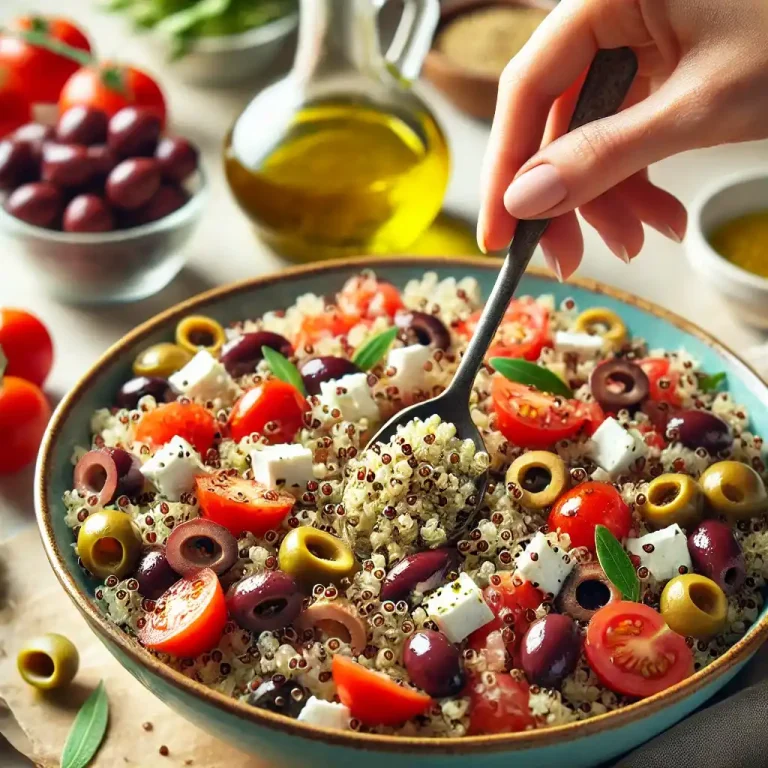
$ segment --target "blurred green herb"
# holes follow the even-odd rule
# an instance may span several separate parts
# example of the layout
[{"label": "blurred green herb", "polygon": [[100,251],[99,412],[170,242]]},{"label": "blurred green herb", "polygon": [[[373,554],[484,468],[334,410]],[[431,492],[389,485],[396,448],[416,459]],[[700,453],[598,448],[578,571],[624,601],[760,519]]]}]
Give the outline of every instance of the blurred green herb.
[{"label": "blurred green herb", "polygon": [[600,564],[607,577],[620,591],[626,600],[637,602],[640,597],[640,583],[635,568],[623,546],[609,529],[602,525],[597,525],[595,531],[595,543],[597,556]]},{"label": "blurred green herb", "polygon": [[262,346],[262,352],[263,356],[275,377],[293,386],[303,394],[307,394],[301,374],[293,363],[287,358],[279,352],[267,346]]},{"label": "blurred green herb", "polygon": [[102,680],[79,710],[66,741],[61,760],[61,768],[84,768],[89,764],[99,748],[106,732],[108,721],[108,700]]},{"label": "blurred green herb", "polygon": [[540,391],[572,399],[573,394],[569,387],[553,372],[535,363],[513,358],[495,357],[490,360],[490,365],[503,376],[511,381],[535,387]]},{"label": "blurred green herb", "polygon": [[706,393],[713,392],[717,390],[722,382],[724,382],[726,378],[726,372],[719,372],[711,375],[705,375],[699,378],[698,383],[701,390]]},{"label": "blurred green herb", "polygon": [[369,339],[352,356],[352,362],[363,371],[368,371],[386,355],[397,335],[397,328],[393,327],[379,333]]}]

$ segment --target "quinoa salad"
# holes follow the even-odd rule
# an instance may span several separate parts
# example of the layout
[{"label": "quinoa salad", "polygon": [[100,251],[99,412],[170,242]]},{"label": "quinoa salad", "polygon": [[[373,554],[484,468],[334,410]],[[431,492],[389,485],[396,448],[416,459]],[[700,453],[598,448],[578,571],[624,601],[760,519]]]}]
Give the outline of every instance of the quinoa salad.
[{"label": "quinoa salad", "polygon": [[175,341],[143,349],[112,405],[92,414],[91,444],[75,450],[72,488],[62,500],[80,565],[98,582],[94,597],[106,617],[170,667],[197,682],[253,706],[321,727],[405,736],[450,737],[517,732],[583,720],[664,690],[709,664],[740,639],[759,615],[768,567],[766,469],[745,409],[733,401],[719,371],[703,371],[686,350],[649,349],[611,309],[542,296],[513,299],[470,395],[470,410],[487,450],[483,452],[437,416],[408,422],[389,443],[366,445],[379,426],[403,407],[433,397],[448,387],[484,304],[477,282],[426,275],[400,289],[368,271],[345,282],[334,296],[301,295],[292,306],[224,326],[208,316],[188,316],[177,326]]}]

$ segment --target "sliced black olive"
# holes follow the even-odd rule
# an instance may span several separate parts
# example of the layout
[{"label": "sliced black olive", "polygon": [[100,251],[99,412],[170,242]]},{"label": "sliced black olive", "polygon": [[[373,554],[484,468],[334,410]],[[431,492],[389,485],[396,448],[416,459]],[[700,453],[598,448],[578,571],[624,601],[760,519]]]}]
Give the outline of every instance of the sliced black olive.
[{"label": "sliced black olive", "polygon": [[570,574],[556,600],[556,608],[562,613],[570,615],[573,619],[581,621],[589,621],[595,612],[609,603],[622,600],[622,596],[620,592],[607,577],[599,563],[590,563],[576,566]]},{"label": "sliced black olive", "polygon": [[650,384],[647,375],[638,365],[625,360],[613,359],[600,364],[593,370],[589,381],[591,392],[600,405],[607,410],[614,412],[624,409],[632,410],[638,407],[649,396]]},{"label": "sliced black olive", "polygon": [[395,325],[403,331],[407,342],[411,344],[420,344],[426,346],[432,345],[439,349],[446,350],[450,347],[451,340],[449,331],[439,318],[423,312],[414,311],[412,312],[400,312],[395,317]]},{"label": "sliced black olive", "polygon": [[279,675],[274,679],[263,682],[248,698],[247,702],[252,706],[295,718],[299,715],[309,697],[306,690],[294,680],[285,680]]}]

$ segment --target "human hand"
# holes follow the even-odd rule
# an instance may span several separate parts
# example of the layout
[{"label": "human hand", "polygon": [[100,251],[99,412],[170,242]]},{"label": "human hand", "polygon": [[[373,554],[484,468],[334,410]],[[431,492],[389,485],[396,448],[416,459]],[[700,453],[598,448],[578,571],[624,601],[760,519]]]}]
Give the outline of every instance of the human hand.
[{"label": "human hand", "polygon": [[[668,156],[691,149],[768,137],[768,2],[760,0],[562,0],[501,75],[496,111],[483,169],[483,199],[478,225],[478,242],[486,252],[507,247],[519,218],[554,218],[541,241],[547,264],[563,280],[576,270],[584,252],[576,208],[618,257],[627,262],[639,253],[644,241],[643,223],[678,242],[683,238],[688,217],[680,200],[649,182],[647,166]],[[564,135],[587,68],[598,49],[631,46],[639,58],[638,74],[620,113]]]}]

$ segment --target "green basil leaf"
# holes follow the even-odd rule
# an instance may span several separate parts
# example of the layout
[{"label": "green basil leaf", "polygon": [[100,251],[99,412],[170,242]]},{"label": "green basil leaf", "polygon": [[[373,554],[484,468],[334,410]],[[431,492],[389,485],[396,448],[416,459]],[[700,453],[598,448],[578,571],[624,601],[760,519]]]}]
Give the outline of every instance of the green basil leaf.
[{"label": "green basil leaf", "polygon": [[495,357],[490,360],[490,365],[503,376],[511,381],[536,387],[540,391],[572,399],[573,393],[561,378],[548,369],[537,364],[521,359],[501,357]]},{"label": "green basil leaf", "polygon": [[68,735],[61,759],[61,768],[85,768],[90,762],[98,750],[106,732],[108,721],[108,700],[102,680],[97,687],[84,703],[78,713]]},{"label": "green basil leaf", "polygon": [[625,549],[611,531],[603,525],[597,525],[595,531],[595,541],[597,556],[600,564],[607,577],[619,590],[623,594],[624,599],[637,602],[640,597],[640,583],[635,569]]},{"label": "green basil leaf", "polygon": [[717,390],[722,382],[726,379],[726,372],[719,372],[711,375],[705,375],[698,380],[700,389],[704,392],[713,392]]},{"label": "green basil leaf", "polygon": [[267,346],[263,346],[261,351],[266,361],[275,377],[293,386],[303,394],[306,394],[303,380],[300,373],[294,364],[279,352]]},{"label": "green basil leaf", "polygon": [[382,358],[386,354],[397,335],[398,330],[395,326],[382,332],[371,338],[358,349],[357,349],[352,358],[352,362],[362,370],[367,371],[374,367]]}]

